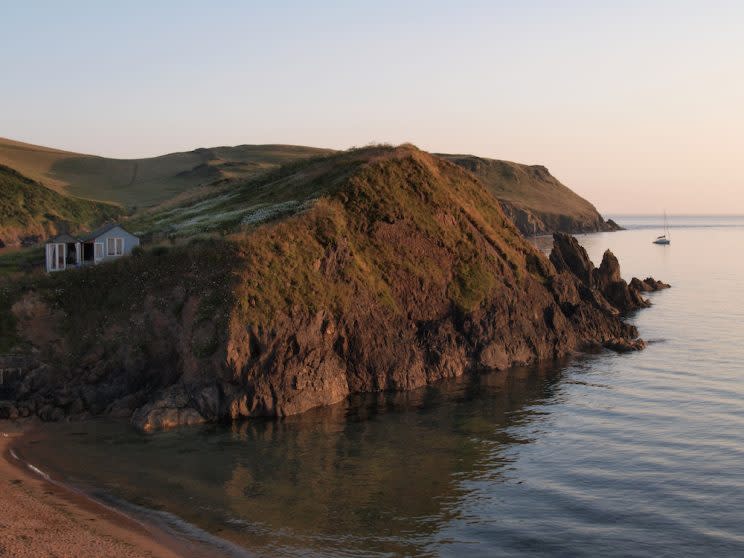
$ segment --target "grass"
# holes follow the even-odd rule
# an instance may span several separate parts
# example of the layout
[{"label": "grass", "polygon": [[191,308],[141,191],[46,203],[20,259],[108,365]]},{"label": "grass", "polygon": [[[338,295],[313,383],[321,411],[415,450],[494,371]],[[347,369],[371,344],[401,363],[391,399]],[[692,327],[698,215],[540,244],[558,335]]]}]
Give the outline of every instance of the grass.
[{"label": "grass", "polygon": [[18,297],[17,289],[11,282],[0,280],[0,354],[8,353],[20,343],[20,339],[16,330],[16,320],[11,310],[13,304]]},{"label": "grass", "polygon": [[546,168],[538,165],[533,166],[498,160],[477,157],[470,155],[457,155],[441,154],[440,156],[468,170],[478,177],[489,190],[500,200],[512,203],[519,207],[546,214],[575,216],[584,219],[592,220],[598,216],[596,208],[588,201],[565,186],[549,173]]},{"label": "grass", "polygon": [[38,246],[26,248],[13,248],[0,250],[0,278],[16,276],[20,274],[28,274],[43,270],[45,261],[44,248]]},{"label": "grass", "polygon": [[[197,321],[212,320],[216,331],[224,335],[227,322],[225,310],[231,306],[232,281],[231,269],[236,264],[234,244],[224,240],[201,240],[168,248],[142,250],[135,255],[95,266],[40,276],[26,284],[26,288],[39,292],[51,307],[65,315],[64,328],[71,358],[76,358],[90,348],[91,344],[106,340],[115,344],[123,341],[116,336],[123,336],[126,344],[138,339],[146,345],[160,336],[158,321],[168,323],[179,323],[185,301],[194,296],[198,302]],[[204,354],[204,347],[195,347],[195,353]]]},{"label": "grass", "polygon": [[[277,313],[290,313],[298,307],[310,313],[323,309],[341,316],[361,300],[376,300],[384,311],[403,314],[409,310],[400,285],[413,285],[416,291],[420,285],[440,284],[455,305],[465,311],[473,311],[490,295],[496,283],[496,270],[503,269],[518,282],[533,251],[504,216],[495,200],[469,175],[457,167],[439,161],[407,145],[400,149],[374,148],[334,159],[333,170],[317,177],[313,168],[302,169],[308,184],[336,184],[336,188],[326,188],[319,200],[305,213],[243,233],[238,242],[246,269],[240,272],[239,299],[244,322],[259,325],[269,325]],[[407,231],[398,242],[387,242],[374,234],[383,223]],[[329,259],[338,266],[332,273],[318,269]],[[451,225],[445,225],[437,218],[449,214]],[[450,273],[441,256],[453,262]]]},{"label": "grass", "polygon": [[[26,288],[34,288],[62,315],[71,355],[78,356],[92,343],[102,341],[114,352],[116,343],[143,347],[142,351],[153,351],[164,324],[181,324],[189,307],[194,330],[190,341],[193,356],[207,358],[218,350],[233,324],[244,332],[246,327],[273,328],[280,316],[298,313],[309,317],[322,310],[340,318],[370,314],[407,320],[416,315],[429,316],[429,308],[418,308],[421,292],[441,307],[454,307],[463,312],[475,312],[502,284],[519,285],[529,273],[541,279],[548,268],[540,265],[540,257],[502,213],[498,201],[471,175],[458,166],[408,146],[394,147],[370,147],[302,161],[255,179],[221,189],[215,195],[147,214],[137,222],[143,227],[155,228],[166,223],[177,232],[170,244],[150,246],[116,262],[29,279]],[[198,302],[195,310],[187,301]]]},{"label": "grass", "polygon": [[8,167],[0,165],[0,239],[7,243],[28,236],[38,236],[43,238],[61,231],[75,231],[97,225],[106,220],[112,219],[122,214],[122,209],[117,206],[84,200],[62,195],[39,184]]},{"label": "grass", "polygon": [[321,155],[293,162],[259,177],[223,187],[201,197],[188,200],[186,203],[144,213],[130,223],[132,228],[139,232],[156,231],[169,236],[186,237],[208,233],[228,233],[240,228],[251,228],[262,223],[294,214],[308,209],[316,200],[332,191],[360,164],[359,158],[352,152],[338,156]]},{"label": "grass", "polygon": [[308,147],[281,145],[244,145],[232,147],[201,148],[191,151],[137,159],[116,159],[62,151],[0,138],[0,162],[57,191],[89,199],[116,203],[131,209],[152,207],[199,186],[217,180],[254,177],[290,162],[328,153],[330,150]]}]

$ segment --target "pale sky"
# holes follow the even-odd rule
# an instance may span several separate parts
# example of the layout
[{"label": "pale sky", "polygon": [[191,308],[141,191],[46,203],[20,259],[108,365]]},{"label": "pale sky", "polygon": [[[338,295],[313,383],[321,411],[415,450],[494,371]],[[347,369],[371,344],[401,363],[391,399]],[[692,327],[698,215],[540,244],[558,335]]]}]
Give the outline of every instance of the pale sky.
[{"label": "pale sky", "polygon": [[222,1],[41,2],[0,0],[0,136],[69,150],[118,157],[141,157],[205,146],[263,143],[282,143],[341,148],[373,142],[411,142],[429,151],[473,154],[547,166],[556,177],[607,213],[744,213],[744,2],[740,1],[481,1]]}]

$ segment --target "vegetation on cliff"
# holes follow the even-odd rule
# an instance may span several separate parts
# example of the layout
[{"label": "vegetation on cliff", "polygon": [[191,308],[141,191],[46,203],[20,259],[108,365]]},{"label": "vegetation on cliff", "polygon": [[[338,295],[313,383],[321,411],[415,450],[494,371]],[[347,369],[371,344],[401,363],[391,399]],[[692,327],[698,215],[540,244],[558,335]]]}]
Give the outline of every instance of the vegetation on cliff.
[{"label": "vegetation on cliff", "polygon": [[122,209],[118,206],[65,196],[49,189],[6,166],[0,164],[0,243],[10,246],[42,239],[61,231],[75,231],[93,226],[122,214]]},{"label": "vegetation on cliff", "polygon": [[[114,264],[42,277],[16,294],[10,304],[19,337],[39,348],[39,366],[16,388],[17,412],[46,418],[103,413],[128,416],[143,429],[246,416],[292,414],[339,401],[351,393],[409,389],[471,370],[494,369],[558,357],[589,345],[628,349],[641,347],[635,328],[623,322],[620,314],[644,306],[644,299],[619,277],[619,269],[610,253],[596,270],[579,246],[560,236],[551,262],[521,236],[490,192],[473,175],[454,164],[408,145],[359,149],[297,163],[267,178],[233,187],[230,202],[222,207],[195,202],[180,220],[218,225],[199,228],[204,239],[174,239],[175,245],[151,248]],[[264,212],[265,219],[256,218],[256,204],[291,206],[291,210]],[[230,219],[216,218],[230,211]]]},{"label": "vegetation on cliff", "polygon": [[[231,205],[242,202],[233,198],[233,187],[248,182],[269,184],[295,163],[302,165],[309,160],[338,153],[332,150],[289,145],[244,145],[232,147],[200,148],[192,151],[131,160],[107,158],[63,151],[0,138],[0,163],[13,168],[53,189],[85,198],[114,202],[130,209],[146,210],[142,220],[148,231],[160,232],[180,223],[186,227],[174,233],[184,235],[204,224],[181,219],[199,200],[215,215],[220,207],[224,210],[223,220],[228,227],[234,225]],[[605,221],[590,203],[563,185],[544,168],[466,155],[444,155],[439,155],[467,169],[480,179],[500,201],[502,208],[524,235],[545,234],[558,231],[575,233],[618,229],[612,221]],[[278,200],[265,199],[263,205],[256,201],[253,218],[259,221],[268,215],[293,213],[295,200],[290,199],[282,206],[279,194]],[[151,219],[156,212],[160,218]]]},{"label": "vegetation on cliff", "polygon": [[605,221],[593,205],[557,180],[543,165],[527,165],[466,155],[441,155],[442,157],[467,169],[480,179],[483,183],[500,202],[505,212],[525,235],[544,234],[555,232],[579,233],[584,232],[613,231],[620,228],[613,220]]},{"label": "vegetation on cliff", "polygon": [[9,166],[57,191],[84,198],[112,202],[128,208],[147,208],[185,194],[196,187],[237,178],[245,179],[256,176],[290,162],[331,152],[324,149],[299,146],[277,145],[243,145],[231,147],[202,148],[191,151],[137,159],[118,159],[71,152],[0,138],[0,163]]}]

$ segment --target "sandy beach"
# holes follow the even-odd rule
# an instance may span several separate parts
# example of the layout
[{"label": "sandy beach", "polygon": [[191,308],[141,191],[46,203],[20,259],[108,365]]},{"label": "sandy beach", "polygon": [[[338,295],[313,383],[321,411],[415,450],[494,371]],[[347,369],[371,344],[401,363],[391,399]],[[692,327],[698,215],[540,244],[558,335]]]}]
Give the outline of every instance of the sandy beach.
[{"label": "sandy beach", "polygon": [[48,481],[15,459],[9,451],[13,440],[20,432],[4,432],[0,430],[0,556],[17,558],[68,557],[146,557],[173,558],[191,554],[186,547],[179,548],[180,543],[116,511],[99,504],[56,483]]}]

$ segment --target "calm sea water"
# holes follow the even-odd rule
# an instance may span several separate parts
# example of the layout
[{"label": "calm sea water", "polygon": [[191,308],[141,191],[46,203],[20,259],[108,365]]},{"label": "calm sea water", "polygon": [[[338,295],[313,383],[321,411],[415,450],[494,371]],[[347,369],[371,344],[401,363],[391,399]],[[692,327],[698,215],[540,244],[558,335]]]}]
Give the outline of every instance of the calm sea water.
[{"label": "calm sea water", "polygon": [[616,217],[629,231],[579,237],[596,263],[608,247],[619,257],[624,277],[652,275],[673,284],[673,289],[652,294],[654,306],[632,317],[649,346],[643,353],[582,356],[567,362],[453,381],[407,394],[366,397],[282,421],[250,421],[231,427],[191,428],[145,436],[115,422],[53,426],[26,439],[18,451],[41,467],[106,499],[138,505],[130,509],[190,536],[205,538],[207,532],[237,544],[220,552],[284,556],[442,555],[447,556],[744,556],[744,262],[744,218],[671,217],[671,246],[651,245],[660,227],[659,218]]}]

